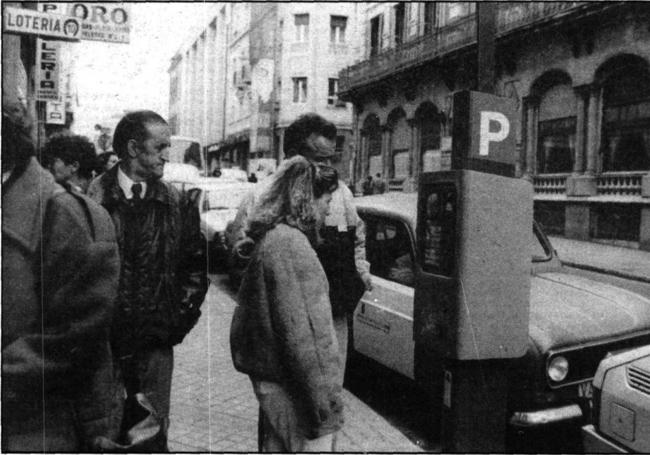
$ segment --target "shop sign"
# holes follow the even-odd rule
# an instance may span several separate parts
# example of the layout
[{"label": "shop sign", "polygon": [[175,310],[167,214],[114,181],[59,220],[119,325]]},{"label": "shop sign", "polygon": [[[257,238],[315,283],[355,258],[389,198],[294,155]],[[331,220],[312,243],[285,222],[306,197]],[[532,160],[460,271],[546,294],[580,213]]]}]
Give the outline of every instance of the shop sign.
[{"label": "shop sign", "polygon": [[3,32],[22,34],[40,35],[45,37],[69,40],[78,40],[81,35],[81,26],[79,20],[75,18],[61,15],[40,12],[33,10],[9,7],[3,8]]},{"label": "shop sign", "polygon": [[60,99],[60,49],[60,42],[56,41],[44,40],[39,38],[37,41],[37,49],[35,75],[35,87],[36,85],[35,96],[36,100],[45,101],[59,101]]},{"label": "shop sign", "polygon": [[129,39],[131,23],[130,5],[122,3],[105,3],[83,2],[64,3],[56,2],[43,2],[38,4],[43,11],[58,14],[66,14],[75,18],[81,22],[81,31],[80,38],[84,40],[101,41],[115,43],[129,43]]},{"label": "shop sign", "polygon": [[51,124],[64,125],[66,116],[65,109],[65,103],[61,101],[47,101],[46,104],[46,124]]}]

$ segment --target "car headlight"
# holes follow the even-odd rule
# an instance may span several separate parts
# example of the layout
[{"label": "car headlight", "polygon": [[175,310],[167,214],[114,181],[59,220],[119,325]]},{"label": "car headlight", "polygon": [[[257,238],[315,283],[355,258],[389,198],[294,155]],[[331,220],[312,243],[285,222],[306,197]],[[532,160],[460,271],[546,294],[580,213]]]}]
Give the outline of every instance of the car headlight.
[{"label": "car headlight", "polygon": [[547,374],[550,379],[555,382],[559,382],[564,380],[567,376],[569,371],[569,362],[565,357],[561,356],[556,356],[551,359],[548,366],[547,370]]}]

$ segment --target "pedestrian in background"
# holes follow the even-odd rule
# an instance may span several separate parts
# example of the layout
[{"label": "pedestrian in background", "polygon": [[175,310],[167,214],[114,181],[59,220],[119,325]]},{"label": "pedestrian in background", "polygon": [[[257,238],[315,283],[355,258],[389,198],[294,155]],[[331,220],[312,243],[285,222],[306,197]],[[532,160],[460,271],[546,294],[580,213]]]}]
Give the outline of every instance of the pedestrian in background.
[{"label": "pedestrian in background", "polygon": [[84,452],[100,450],[95,443],[97,438],[115,438],[119,429],[119,422],[111,418],[120,413],[114,408],[115,388],[109,332],[119,277],[119,260],[113,224],[104,209],[78,193],[66,191],[37,162],[32,141],[25,126],[31,123],[18,121],[15,114],[22,109],[6,112],[3,106],[2,129],[2,435],[2,452]]},{"label": "pedestrian in background", "polygon": [[387,189],[387,185],[385,181],[383,180],[380,173],[376,173],[376,177],[373,181],[373,189],[372,194],[381,194],[385,193]]},{"label": "pedestrian in background", "polygon": [[95,148],[88,138],[78,135],[57,134],[49,138],[43,150],[43,160],[54,177],[56,182],[82,194],[86,193],[98,164]]},{"label": "pedestrian in background", "polygon": [[234,365],[240,371],[249,375],[260,406],[259,442],[261,451],[272,452],[335,451],[335,434],[343,423],[341,395],[342,387],[342,370],[330,306],[327,278],[314,249],[318,239],[318,230],[328,212],[332,193],[338,186],[336,171],[331,167],[312,164],[302,157],[293,157],[282,164],[250,213],[248,234],[256,245],[242,281],[231,329],[231,348]]},{"label": "pedestrian in background", "polygon": [[374,194],[373,193],[373,179],[371,175],[368,175],[365,181],[363,182],[362,187],[362,194],[365,196]]},{"label": "pedestrian in background", "polygon": [[98,158],[100,166],[97,171],[98,175],[102,173],[110,170],[119,160],[116,153],[112,151],[107,152],[99,153]]},{"label": "pedestrian in background", "polygon": [[199,318],[201,305],[208,287],[206,267],[206,246],[200,235],[198,207],[168,183],[161,181],[170,143],[170,130],[166,121],[153,111],[135,111],[124,116],[115,129],[113,146],[120,159],[119,164],[95,179],[90,186],[89,195],[108,209],[116,227],[122,266],[115,321],[113,328],[113,347],[127,392],[131,397],[142,391],[163,421],[164,443],[158,450],[167,451],[166,433],[168,428],[173,359],[173,346],[181,342]]},{"label": "pedestrian in background", "polygon": [[[365,225],[357,213],[351,190],[346,185],[340,184],[332,194],[330,213],[326,219],[320,233],[322,240],[316,248],[329,282],[330,299],[339,346],[342,365],[340,371],[343,376],[347,357],[348,333],[348,321],[364,291],[373,289],[369,269],[369,264],[366,260],[365,239]],[[335,152],[336,126],[317,114],[309,113],[301,116],[286,129],[284,137],[284,151],[286,157],[302,156],[311,162],[330,165]],[[256,202],[257,195],[264,191],[266,185],[262,184],[241,203],[233,227],[239,231],[240,242],[235,244],[233,263],[243,264],[247,261],[247,251],[251,241],[247,240],[245,232],[248,228],[248,214]]]}]

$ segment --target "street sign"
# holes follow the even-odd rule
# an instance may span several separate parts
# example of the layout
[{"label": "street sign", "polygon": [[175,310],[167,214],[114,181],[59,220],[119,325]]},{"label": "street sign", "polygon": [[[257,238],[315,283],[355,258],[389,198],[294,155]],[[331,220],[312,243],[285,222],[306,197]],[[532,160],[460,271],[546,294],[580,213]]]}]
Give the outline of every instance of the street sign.
[{"label": "street sign", "polygon": [[61,15],[40,12],[33,10],[9,7],[3,8],[3,32],[11,33],[39,35],[45,37],[68,40],[78,40],[81,34],[81,26],[78,19]]},{"label": "street sign", "polygon": [[60,49],[61,43],[57,41],[44,40],[38,37],[37,42],[35,76],[35,99],[41,101],[59,101],[61,96],[60,89],[60,68],[61,64],[60,59]]},{"label": "street sign", "polygon": [[65,118],[66,114],[65,109],[65,103],[61,101],[47,101],[46,104],[46,124],[52,124],[65,125]]},{"label": "street sign", "polygon": [[475,91],[464,91],[454,94],[453,136],[452,169],[468,169],[514,177],[514,167],[516,159],[516,150],[515,127],[516,111],[515,100]]}]

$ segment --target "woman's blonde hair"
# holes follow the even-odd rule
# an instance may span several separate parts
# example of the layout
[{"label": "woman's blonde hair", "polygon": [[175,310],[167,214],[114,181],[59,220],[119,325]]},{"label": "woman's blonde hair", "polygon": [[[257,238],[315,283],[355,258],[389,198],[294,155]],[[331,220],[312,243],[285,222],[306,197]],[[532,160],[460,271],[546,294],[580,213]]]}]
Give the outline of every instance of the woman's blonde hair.
[{"label": "woman's blonde hair", "polygon": [[269,187],[261,194],[250,215],[248,235],[254,240],[258,240],[268,231],[281,222],[297,228],[306,233],[313,231],[315,227],[316,219],[314,207],[314,201],[319,198],[325,193],[332,193],[338,186],[338,173],[334,168],[321,164],[313,164],[301,156],[297,156],[283,162],[273,177]]}]

